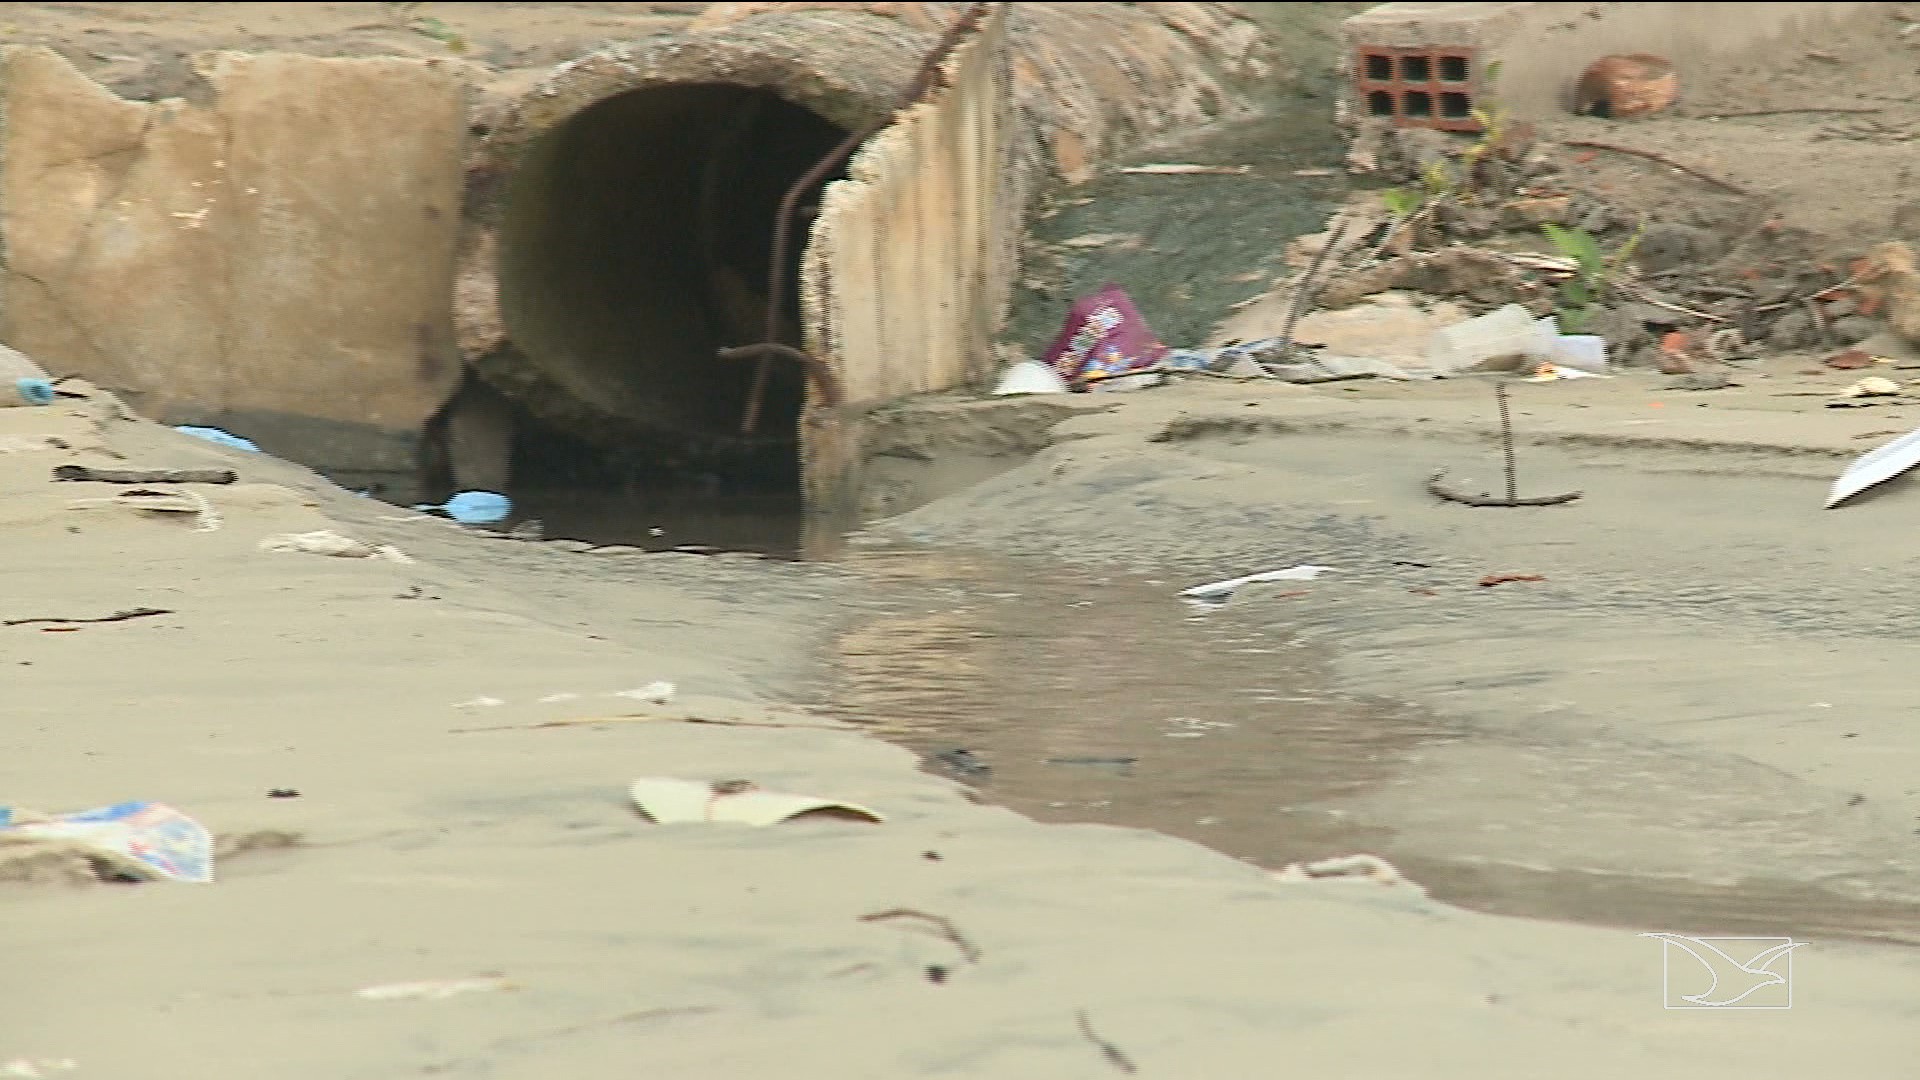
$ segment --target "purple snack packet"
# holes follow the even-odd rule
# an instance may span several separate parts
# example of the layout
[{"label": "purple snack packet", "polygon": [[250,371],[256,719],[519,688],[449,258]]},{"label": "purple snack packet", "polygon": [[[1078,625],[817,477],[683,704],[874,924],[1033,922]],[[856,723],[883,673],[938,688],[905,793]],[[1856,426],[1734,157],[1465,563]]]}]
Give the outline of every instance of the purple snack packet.
[{"label": "purple snack packet", "polygon": [[1041,360],[1068,382],[1090,382],[1121,376],[1156,365],[1169,350],[1158,341],[1124,290],[1110,282],[1093,294],[1079,298],[1071,306],[1062,329]]}]

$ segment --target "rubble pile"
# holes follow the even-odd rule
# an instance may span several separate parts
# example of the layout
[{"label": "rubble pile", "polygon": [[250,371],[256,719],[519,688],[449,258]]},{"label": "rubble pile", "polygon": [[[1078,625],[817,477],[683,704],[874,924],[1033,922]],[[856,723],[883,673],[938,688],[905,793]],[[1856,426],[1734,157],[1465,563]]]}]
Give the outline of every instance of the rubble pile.
[{"label": "rubble pile", "polygon": [[1920,280],[1913,251],[1901,242],[1886,242],[1845,260],[1819,258],[1811,237],[1783,225],[1760,198],[1701,173],[1715,197],[1665,214],[1630,211],[1583,185],[1578,166],[1612,147],[1567,152],[1580,144],[1545,145],[1528,126],[1487,118],[1485,133],[1468,137],[1415,128],[1362,130],[1348,159],[1351,168],[1392,185],[1360,196],[1341,213],[1345,233],[1314,284],[1306,269],[1340,227],[1299,240],[1288,259],[1301,270],[1290,287],[1308,292],[1319,308],[1343,308],[1390,289],[1455,300],[1474,312],[1516,302],[1538,316],[1557,315],[1563,330],[1605,337],[1610,362],[1683,374],[1700,364],[1774,353],[1846,349],[1888,328],[1909,342],[1920,343]]}]

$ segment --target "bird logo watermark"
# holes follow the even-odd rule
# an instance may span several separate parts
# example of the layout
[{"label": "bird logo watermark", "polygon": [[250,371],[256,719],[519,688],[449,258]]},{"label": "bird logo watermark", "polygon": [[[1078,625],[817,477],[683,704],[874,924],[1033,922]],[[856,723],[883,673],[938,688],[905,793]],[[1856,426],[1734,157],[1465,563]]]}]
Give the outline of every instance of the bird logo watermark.
[{"label": "bird logo watermark", "polygon": [[1784,1009],[1792,1006],[1792,953],[1806,943],[1779,937],[1693,937],[1670,933],[1646,933],[1639,936],[1661,940],[1663,948],[1663,987],[1665,1008]]}]

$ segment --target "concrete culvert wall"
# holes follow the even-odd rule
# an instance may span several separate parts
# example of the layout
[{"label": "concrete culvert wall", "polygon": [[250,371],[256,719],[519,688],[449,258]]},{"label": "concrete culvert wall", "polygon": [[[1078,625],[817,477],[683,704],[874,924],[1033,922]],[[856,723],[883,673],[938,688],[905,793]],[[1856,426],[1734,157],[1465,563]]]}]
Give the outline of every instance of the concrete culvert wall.
[{"label": "concrete culvert wall", "polygon": [[[775,363],[755,435],[740,434],[754,366],[718,360],[719,347],[762,341],[770,240],[777,206],[788,186],[849,132],[889,119],[926,53],[967,4],[716,4],[687,32],[603,50],[558,68],[545,82],[499,109],[474,151],[456,318],[462,350],[474,372],[545,426],[603,447],[696,459],[796,451],[807,383],[793,364]],[[1233,114],[1247,106],[1235,87],[1274,75],[1273,54],[1253,25],[1226,4],[1075,4],[1011,4],[1004,40],[1011,55],[999,61],[1003,117],[995,200],[1011,214],[1012,233],[1031,195],[1049,180],[1083,180],[1095,164],[1129,143]],[[801,346],[801,268],[809,218],[798,218],[788,259],[781,339]],[[915,155],[911,168],[951,168],[940,155]],[[832,350],[809,323],[807,347]],[[1010,280],[1018,267],[1003,258],[994,271]],[[900,354],[885,361],[910,366],[924,358]]]}]

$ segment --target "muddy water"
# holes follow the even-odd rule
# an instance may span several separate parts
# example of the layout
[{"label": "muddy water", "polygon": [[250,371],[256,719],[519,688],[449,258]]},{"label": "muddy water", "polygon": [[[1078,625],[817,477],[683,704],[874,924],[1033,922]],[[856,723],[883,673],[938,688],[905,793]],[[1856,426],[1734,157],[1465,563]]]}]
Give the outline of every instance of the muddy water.
[{"label": "muddy water", "polygon": [[680,494],[625,497],[601,491],[579,492],[560,491],[521,495],[516,508],[520,517],[540,520],[545,538],[577,540],[597,544],[625,544],[649,550],[704,549],[757,553],[778,558],[797,558],[803,546],[804,523],[798,493],[717,498],[696,494]]},{"label": "muddy water", "polygon": [[[1264,638],[1212,615],[1197,615],[1172,597],[1172,583],[1011,564],[979,556],[906,550],[855,549],[846,564],[893,596],[878,613],[839,637],[840,707],[848,719],[929,755],[968,750],[958,766],[934,756],[928,766],[975,785],[989,798],[1041,819],[1146,826],[1270,865],[1380,847],[1386,832],[1317,807],[1374,785],[1406,766],[1407,756],[1425,743],[1456,737],[1411,708],[1329,694],[1319,659],[1295,642]],[[973,758],[992,769],[984,776],[965,768]]]},{"label": "muddy water", "polygon": [[[1920,944],[1920,906],[1901,900],[1847,895],[1811,883],[1746,876],[1676,875],[1666,868],[1596,870],[1576,843],[1524,863],[1463,855],[1431,826],[1433,813],[1473,827],[1527,829],[1525,821],[1481,822],[1471,783],[1450,797],[1432,784],[1433,760],[1472,746],[1475,734],[1447,726],[1413,705],[1343,695],[1332,690],[1327,657],[1289,637],[1256,631],[1228,611],[1197,614],[1173,595],[1188,583],[1104,574],[1070,564],[1040,565],[957,552],[854,547],[844,560],[881,598],[837,640],[837,707],[847,719],[925,755],[927,767],[973,785],[987,798],[1038,819],[1144,827],[1189,839],[1265,866],[1365,851],[1387,856],[1438,898],[1479,910],[1684,933],[1779,934]],[[1424,793],[1452,804],[1430,812],[1374,797],[1425,781]],[[1575,752],[1545,745],[1528,750],[1546,764]]]}]

